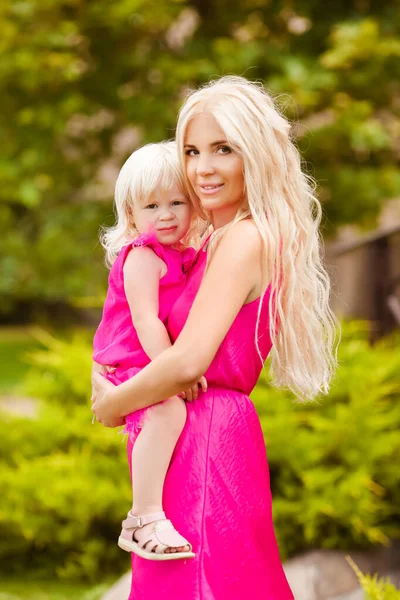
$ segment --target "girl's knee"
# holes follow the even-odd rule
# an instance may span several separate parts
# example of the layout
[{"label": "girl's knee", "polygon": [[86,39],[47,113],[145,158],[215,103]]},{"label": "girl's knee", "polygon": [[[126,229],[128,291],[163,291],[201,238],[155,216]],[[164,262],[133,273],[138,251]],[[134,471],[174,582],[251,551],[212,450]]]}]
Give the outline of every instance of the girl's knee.
[{"label": "girl's knee", "polygon": [[180,397],[174,396],[161,403],[157,405],[156,410],[160,418],[179,427],[183,428],[186,421],[186,406],[185,402]]}]

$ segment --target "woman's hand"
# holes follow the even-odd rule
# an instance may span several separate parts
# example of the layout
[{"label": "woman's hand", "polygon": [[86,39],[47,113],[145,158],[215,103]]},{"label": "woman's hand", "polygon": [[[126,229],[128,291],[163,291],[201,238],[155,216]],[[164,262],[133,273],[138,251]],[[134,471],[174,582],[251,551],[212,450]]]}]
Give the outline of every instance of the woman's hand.
[{"label": "woman's hand", "polygon": [[115,400],[113,397],[115,394],[116,386],[106,379],[97,371],[93,369],[92,374],[92,411],[94,414],[97,421],[98,421],[107,427],[117,427],[123,425],[126,420],[115,412],[116,404]]},{"label": "woman's hand", "polygon": [[116,371],[116,367],[109,365],[104,365],[94,362],[92,364],[92,373],[97,372],[101,374],[101,375],[105,375],[107,373],[113,373]]}]

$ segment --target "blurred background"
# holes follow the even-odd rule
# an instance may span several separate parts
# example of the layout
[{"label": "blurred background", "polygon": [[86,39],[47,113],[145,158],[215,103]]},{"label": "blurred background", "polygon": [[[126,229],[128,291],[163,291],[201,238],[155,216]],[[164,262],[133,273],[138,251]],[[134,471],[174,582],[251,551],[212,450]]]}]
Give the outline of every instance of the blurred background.
[{"label": "blurred background", "polygon": [[[400,536],[399,508],[400,404],[400,8],[398,0],[207,0],[3,0],[0,9],[0,116],[1,138],[0,163],[0,489],[0,600],[77,598],[97,600],[129,566],[129,557],[115,546],[119,523],[130,498],[124,443],[119,433],[91,425],[89,380],[92,336],[99,319],[107,278],[98,233],[100,225],[113,223],[113,187],[123,161],[140,144],[174,137],[177,110],[189,90],[220,75],[235,74],[263,82],[293,126],[306,171],[316,178],[324,212],[322,228],[333,289],[332,304],[343,321],[340,367],[330,395],[314,405],[297,405],[288,393],[271,389],[263,376],[253,395],[262,423],[270,461],[276,527],[283,559],[294,559],[315,550],[340,553],[354,551],[387,557],[375,567],[385,575],[400,567],[389,551]],[[307,591],[306,600],[334,597],[330,594]]]}]

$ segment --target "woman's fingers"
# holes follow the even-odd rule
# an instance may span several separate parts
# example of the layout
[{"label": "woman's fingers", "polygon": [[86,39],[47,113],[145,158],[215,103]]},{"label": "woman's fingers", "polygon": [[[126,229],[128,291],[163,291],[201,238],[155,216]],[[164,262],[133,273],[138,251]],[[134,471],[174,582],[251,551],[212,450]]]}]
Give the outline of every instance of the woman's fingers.
[{"label": "woman's fingers", "polygon": [[92,365],[92,373],[97,372],[104,374],[105,374],[106,370],[106,366],[95,362],[93,362]]},{"label": "woman's fingers", "polygon": [[124,424],[125,419],[115,414],[115,402],[113,402],[112,394],[113,394],[116,388],[114,384],[98,373],[93,373],[92,381],[93,383],[94,397],[94,401],[92,405],[92,412],[95,414],[96,420],[100,422],[103,426],[110,427],[116,427]]},{"label": "woman's fingers", "polygon": [[192,390],[190,387],[187,391],[186,389],[185,395],[186,393],[186,401],[191,402],[193,399]]},{"label": "woman's fingers", "polygon": [[[95,414],[95,404],[98,399],[99,395],[99,390],[100,390],[103,383],[108,381],[98,372],[93,372],[92,375],[92,389],[91,402],[92,404],[91,409]],[[100,419],[95,415],[97,420],[100,422]]]},{"label": "woman's fingers", "polygon": [[95,401],[96,401],[98,390],[98,388],[97,381],[99,377],[103,377],[97,371],[93,371],[92,374],[91,380],[92,384],[92,391],[91,400],[92,406]]}]

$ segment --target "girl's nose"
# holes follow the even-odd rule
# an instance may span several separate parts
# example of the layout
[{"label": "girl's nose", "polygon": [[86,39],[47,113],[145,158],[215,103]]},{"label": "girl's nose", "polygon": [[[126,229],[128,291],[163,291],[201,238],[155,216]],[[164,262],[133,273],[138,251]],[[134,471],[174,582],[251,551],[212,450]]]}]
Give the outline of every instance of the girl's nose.
[{"label": "girl's nose", "polygon": [[160,219],[160,220],[164,221],[171,220],[173,217],[174,219],[174,214],[171,210],[167,209],[163,210],[159,217]]}]

